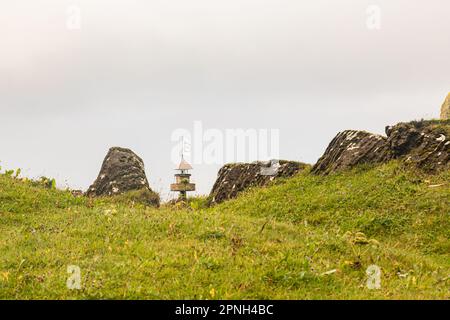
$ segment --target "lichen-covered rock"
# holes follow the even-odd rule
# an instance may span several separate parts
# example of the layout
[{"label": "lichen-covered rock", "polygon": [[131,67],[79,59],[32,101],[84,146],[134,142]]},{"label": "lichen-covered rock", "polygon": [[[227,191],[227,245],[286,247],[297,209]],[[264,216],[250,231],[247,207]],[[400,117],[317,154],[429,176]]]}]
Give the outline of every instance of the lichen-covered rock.
[{"label": "lichen-covered rock", "polygon": [[273,160],[268,162],[240,163],[226,164],[219,170],[218,177],[213,187],[209,197],[209,204],[216,204],[235,197],[241,192],[251,187],[262,186],[277,178],[284,177],[291,177],[301,170],[305,169],[308,165],[299,162],[280,160]]},{"label": "lichen-covered rock", "polygon": [[91,185],[86,193],[87,196],[111,196],[123,194],[132,191],[145,189],[152,193],[145,172],[143,160],[132,151],[128,149],[116,147],[110,149],[103,162],[101,170],[95,182]]},{"label": "lichen-covered rock", "polygon": [[389,146],[393,153],[394,157],[399,157],[407,154],[413,150],[419,144],[423,136],[421,131],[413,125],[410,125],[406,123],[401,123],[394,126],[387,126],[385,130],[388,137],[387,141]]},{"label": "lichen-covered rock", "polygon": [[312,168],[312,173],[323,174],[327,174],[332,172],[351,168],[359,164],[370,164],[386,162],[392,158],[392,154],[388,145],[386,137],[370,133],[363,131],[347,130],[337,134],[337,135],[331,142],[323,155]]},{"label": "lichen-covered rock", "polygon": [[427,171],[436,171],[449,165],[450,161],[450,120],[445,121],[425,121],[405,123],[400,123],[394,126],[386,128],[387,140],[395,158],[404,157],[406,162],[415,164],[418,167]]},{"label": "lichen-covered rock", "polygon": [[441,107],[441,112],[440,116],[441,120],[445,120],[450,119],[450,93],[449,93],[446,98],[444,102]]},{"label": "lichen-covered rock", "polygon": [[450,159],[450,144],[449,140],[450,132],[450,120],[442,121],[415,121],[407,123],[400,123],[394,126],[386,127],[386,131],[387,137],[377,135],[362,131],[357,131],[349,130],[339,133],[330,143],[324,154],[312,168],[312,172],[318,174],[327,174],[346,169],[350,169],[360,164],[370,164],[383,163],[393,159],[400,158],[404,159],[406,163],[411,163],[424,170],[429,171],[436,171],[449,165]]}]

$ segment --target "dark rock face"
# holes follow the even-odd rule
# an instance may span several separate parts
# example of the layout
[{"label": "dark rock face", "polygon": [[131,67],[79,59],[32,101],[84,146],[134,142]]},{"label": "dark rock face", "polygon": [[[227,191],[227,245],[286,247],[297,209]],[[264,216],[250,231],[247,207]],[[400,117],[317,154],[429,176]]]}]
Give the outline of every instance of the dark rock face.
[{"label": "dark rock face", "polygon": [[388,137],[389,146],[393,152],[394,156],[398,157],[407,154],[413,150],[419,144],[422,139],[421,131],[417,129],[413,126],[403,123],[402,123],[392,127],[386,127],[385,131]]},{"label": "dark rock face", "polygon": [[371,164],[387,162],[392,159],[400,158],[404,158],[406,163],[411,163],[422,169],[429,171],[434,171],[449,165],[450,159],[450,121],[418,121],[420,122],[400,123],[391,127],[386,128],[387,137],[380,136],[362,131],[354,131],[350,130],[339,133],[331,142],[323,155],[313,167],[312,172],[318,174],[328,174],[333,172],[351,168],[359,164],[367,163]]},{"label": "dark rock face", "polygon": [[123,194],[130,191],[140,190],[144,189],[152,192],[151,190],[145,173],[143,160],[132,151],[128,149],[116,147],[112,147],[109,151],[105,158],[100,172],[98,177],[92,185],[91,185],[86,193],[87,196],[109,196]]},{"label": "dark rock face", "polygon": [[327,174],[332,172],[351,168],[359,164],[371,164],[385,162],[391,159],[392,155],[386,138],[382,136],[373,134],[363,131],[348,130],[339,133],[330,143],[324,154],[312,168],[313,173]]},{"label": "dark rock face", "polygon": [[450,129],[450,121],[442,121],[438,125],[432,122],[423,122],[400,123],[394,126],[386,128],[386,133],[388,137],[388,143],[395,157],[405,157],[405,162],[414,164],[418,167],[427,171],[435,171],[446,167],[450,162],[450,130],[444,128],[447,124]]},{"label": "dark rock face", "polygon": [[209,204],[216,204],[232,198],[236,198],[239,193],[251,187],[260,186],[264,186],[274,179],[282,177],[290,177],[307,167],[307,165],[299,162],[281,160],[279,161],[274,160],[267,162],[242,163],[228,164],[223,166],[218,173],[218,177],[211,191],[210,196]]}]

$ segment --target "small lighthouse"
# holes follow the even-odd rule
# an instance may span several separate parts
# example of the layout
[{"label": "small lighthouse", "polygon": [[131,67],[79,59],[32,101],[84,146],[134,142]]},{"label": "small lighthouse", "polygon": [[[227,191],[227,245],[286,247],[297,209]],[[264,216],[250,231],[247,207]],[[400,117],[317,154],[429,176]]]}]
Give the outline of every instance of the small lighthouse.
[{"label": "small lighthouse", "polygon": [[193,169],[191,165],[185,160],[183,156],[179,165],[175,170],[179,171],[174,175],[176,182],[170,185],[171,191],[179,192],[179,199],[183,201],[187,199],[187,191],[195,191],[195,184],[190,183],[190,175],[189,170]]}]

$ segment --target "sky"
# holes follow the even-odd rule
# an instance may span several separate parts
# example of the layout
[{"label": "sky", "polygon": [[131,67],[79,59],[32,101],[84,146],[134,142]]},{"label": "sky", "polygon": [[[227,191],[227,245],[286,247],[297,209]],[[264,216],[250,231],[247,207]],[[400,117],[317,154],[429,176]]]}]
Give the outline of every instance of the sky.
[{"label": "sky", "polygon": [[[344,129],[357,129],[383,134],[385,126],[416,119],[438,118],[441,105],[450,88],[450,2],[446,0],[414,1],[404,0],[367,1],[361,0],[326,1],[272,0],[96,0],[66,0],[14,1],[0,0],[0,166],[9,169],[21,168],[24,176],[35,178],[43,175],[56,178],[58,186],[86,190],[98,175],[103,159],[110,147],[117,146],[129,148],[143,158],[151,187],[166,199],[173,197],[169,190],[175,167],[173,134],[183,129],[198,138],[194,128],[200,123],[208,138],[240,129],[256,132],[278,132],[279,142],[276,147],[279,158],[315,163],[335,135]],[[197,159],[191,177],[197,185],[197,194],[208,194],[223,163]],[[245,161],[267,160],[248,156]]]}]

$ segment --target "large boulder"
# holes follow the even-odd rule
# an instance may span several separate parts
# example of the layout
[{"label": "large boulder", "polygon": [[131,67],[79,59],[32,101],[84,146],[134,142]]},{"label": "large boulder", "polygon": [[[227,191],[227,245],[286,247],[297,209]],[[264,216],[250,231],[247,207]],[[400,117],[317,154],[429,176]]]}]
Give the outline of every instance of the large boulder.
[{"label": "large boulder", "polygon": [[441,112],[440,116],[441,120],[445,120],[450,119],[450,93],[449,93],[446,98],[444,102],[441,107]]},{"label": "large boulder", "polygon": [[442,121],[415,121],[407,123],[400,123],[394,126],[390,126],[386,127],[386,137],[362,131],[357,131],[349,130],[339,133],[331,142],[323,155],[312,168],[312,172],[318,174],[327,174],[338,171],[352,168],[360,164],[370,164],[383,163],[392,159],[401,158],[407,162],[427,171],[434,171],[448,166],[450,161],[450,120]]},{"label": "large boulder", "polygon": [[445,121],[423,121],[406,123],[402,123],[386,128],[387,140],[395,158],[404,157],[406,162],[411,163],[422,169],[429,171],[435,171],[443,168],[449,165],[450,161],[450,120]]},{"label": "large boulder", "polygon": [[113,147],[108,152],[104,160],[98,177],[95,181],[89,188],[85,195],[93,197],[96,196],[110,196],[121,195],[133,191],[145,191],[145,194],[151,194],[154,199],[154,193],[150,188],[145,172],[144,163],[142,159],[129,149],[117,147]]},{"label": "large boulder", "polygon": [[257,187],[266,185],[273,180],[282,177],[290,177],[309,166],[299,162],[280,160],[273,160],[268,162],[240,163],[226,164],[219,170],[217,179],[213,187],[209,197],[209,203],[210,205],[219,203],[229,199],[235,198],[241,192],[252,187]]},{"label": "large boulder", "polygon": [[331,142],[323,155],[312,168],[312,173],[323,174],[328,174],[332,172],[351,168],[360,164],[368,164],[381,163],[390,160],[392,156],[386,137],[370,133],[363,131],[347,130],[337,134],[337,135]]}]

